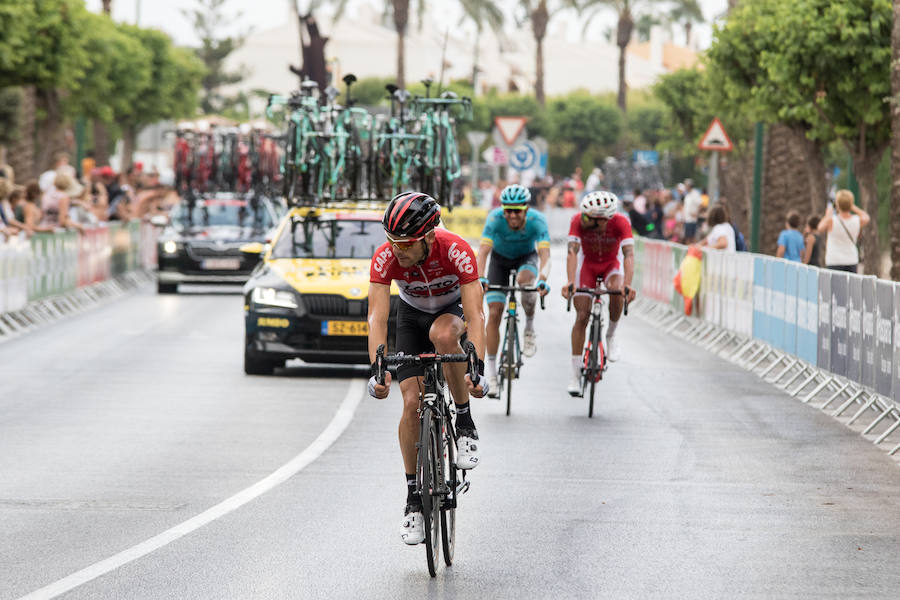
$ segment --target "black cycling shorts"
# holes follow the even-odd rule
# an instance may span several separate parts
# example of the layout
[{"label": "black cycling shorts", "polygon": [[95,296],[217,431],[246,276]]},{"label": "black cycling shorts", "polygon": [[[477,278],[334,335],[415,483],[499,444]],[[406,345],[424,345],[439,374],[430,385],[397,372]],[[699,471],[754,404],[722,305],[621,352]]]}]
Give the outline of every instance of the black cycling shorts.
[{"label": "black cycling shorts", "polygon": [[[435,352],[429,336],[430,329],[435,320],[443,314],[453,314],[463,320],[464,316],[461,301],[455,302],[435,313],[430,313],[416,309],[405,302],[401,300],[398,307],[396,340],[395,351],[404,353],[408,355]],[[409,365],[400,365],[397,370],[398,380],[402,381],[411,377],[424,376],[424,371],[421,366]]]},{"label": "black cycling shorts", "polygon": [[[492,251],[488,271],[488,280],[491,285],[502,285],[504,286],[509,284],[509,273],[512,269],[517,273],[522,270],[530,270],[537,279],[538,271],[538,255],[536,251],[514,258],[508,258],[496,253]],[[488,291],[485,295],[485,301],[488,303],[497,302],[504,303],[506,296],[504,293],[496,291]]]}]

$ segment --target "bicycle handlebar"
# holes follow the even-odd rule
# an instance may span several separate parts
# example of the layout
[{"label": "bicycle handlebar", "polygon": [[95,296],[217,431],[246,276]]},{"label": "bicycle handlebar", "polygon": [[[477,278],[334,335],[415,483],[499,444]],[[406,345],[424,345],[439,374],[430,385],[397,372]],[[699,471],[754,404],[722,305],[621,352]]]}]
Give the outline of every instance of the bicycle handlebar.
[{"label": "bicycle handlebar", "polygon": [[[571,311],[574,293],[585,293],[589,294],[593,297],[600,297],[604,295],[608,295],[625,296],[624,311],[626,317],[628,314],[628,308],[629,302],[623,291],[619,290],[602,290],[598,291],[597,288],[590,288],[582,287],[574,288],[574,286],[569,286],[570,291],[570,295],[567,300],[567,312]],[[626,290],[629,289],[626,285]]]},{"label": "bicycle handlebar", "polygon": [[385,348],[383,344],[379,345],[376,351],[376,381],[383,386],[388,365],[414,365],[421,366],[444,363],[467,363],[467,371],[474,386],[478,386],[480,381],[477,366],[477,354],[473,343],[467,340],[463,346],[465,353],[446,354],[426,353],[415,355],[408,355],[401,353],[384,355]]},{"label": "bicycle handlebar", "polygon": [[[486,291],[515,292],[540,292],[540,288],[535,286],[519,286],[487,285]],[[545,295],[540,295],[540,306],[543,311],[545,308]]]}]

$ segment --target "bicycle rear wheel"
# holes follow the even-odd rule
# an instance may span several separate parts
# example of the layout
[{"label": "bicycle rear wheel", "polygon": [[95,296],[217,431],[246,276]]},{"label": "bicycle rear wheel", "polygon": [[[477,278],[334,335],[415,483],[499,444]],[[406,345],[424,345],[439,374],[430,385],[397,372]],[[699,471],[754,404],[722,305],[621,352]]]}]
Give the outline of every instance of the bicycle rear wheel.
[{"label": "bicycle rear wheel", "polygon": [[455,465],[455,442],[449,421],[449,417],[447,415],[443,432],[444,450],[443,454],[444,466],[444,472],[446,476],[449,493],[444,499],[440,513],[441,537],[444,561],[447,566],[451,566],[454,558],[455,540],[455,514],[457,499],[457,469]]},{"label": "bicycle rear wheel", "polygon": [[435,577],[440,552],[439,539],[441,497],[435,494],[439,491],[440,485],[436,478],[437,472],[437,433],[433,416],[431,410],[426,408],[423,414],[418,459],[418,472],[423,508],[426,554],[428,570],[431,577]]},{"label": "bicycle rear wheel", "polygon": [[506,393],[506,416],[509,416],[511,412],[511,398],[512,382],[516,375],[516,368],[517,358],[516,351],[517,333],[514,320],[509,317],[507,319],[508,323],[506,337],[506,349],[505,353],[506,359],[506,369],[508,379]]}]

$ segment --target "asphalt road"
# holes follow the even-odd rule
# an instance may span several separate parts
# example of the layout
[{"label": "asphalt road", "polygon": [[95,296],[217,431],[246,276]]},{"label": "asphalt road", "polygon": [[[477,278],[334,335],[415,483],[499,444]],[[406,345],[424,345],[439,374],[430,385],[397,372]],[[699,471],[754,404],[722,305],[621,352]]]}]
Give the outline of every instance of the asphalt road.
[{"label": "asphalt road", "polygon": [[790,399],[753,376],[682,341],[670,339],[633,316],[619,329],[625,355],[602,382],[594,419],[587,419],[587,401],[567,397],[569,315],[556,289],[545,313],[538,315],[539,354],[526,364],[508,418],[500,401],[473,400],[474,416],[482,438],[482,460],[458,511],[456,564],[429,578],[423,548],[403,546],[396,531],[406,496],[396,436],[400,395],[379,402],[364,395],[365,370],[292,367],[271,378],[242,375],[242,309],[240,296],[206,293],[158,296],[148,290],[0,346],[0,600],[44,589],[37,597],[49,597],[68,586],[45,588],[75,574],[78,583],[65,598],[614,598],[897,598],[900,594],[900,475],[895,462],[864,439],[813,408]]}]

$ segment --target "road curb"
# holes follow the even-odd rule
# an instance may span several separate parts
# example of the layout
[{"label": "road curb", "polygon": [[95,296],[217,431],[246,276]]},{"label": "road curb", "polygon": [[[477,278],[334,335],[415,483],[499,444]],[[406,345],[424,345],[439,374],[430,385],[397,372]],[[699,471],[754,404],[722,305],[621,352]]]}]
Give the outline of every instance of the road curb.
[{"label": "road curb", "polygon": [[68,317],[99,307],[130,294],[140,287],[155,280],[153,273],[149,270],[141,269],[126,273],[105,281],[79,288],[69,293],[34,301],[20,309],[0,314],[0,343],[6,342]]}]

